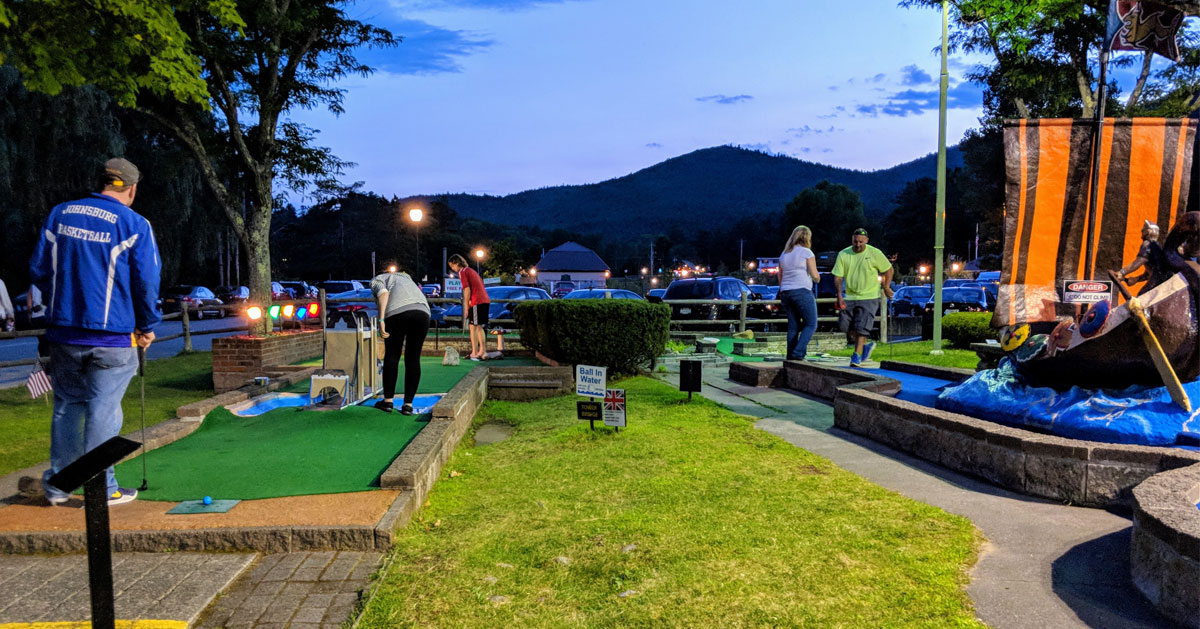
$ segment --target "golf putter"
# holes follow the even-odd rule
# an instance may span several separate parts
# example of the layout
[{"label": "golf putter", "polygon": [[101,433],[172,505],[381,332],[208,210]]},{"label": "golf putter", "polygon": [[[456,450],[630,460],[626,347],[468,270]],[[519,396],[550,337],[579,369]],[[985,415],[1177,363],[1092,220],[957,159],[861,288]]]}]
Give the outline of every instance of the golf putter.
[{"label": "golf putter", "polygon": [[138,491],[144,491],[147,489],[146,456],[145,421],[145,349],[139,345],[137,348],[140,386],[141,416],[141,433],[142,449],[143,479]]}]

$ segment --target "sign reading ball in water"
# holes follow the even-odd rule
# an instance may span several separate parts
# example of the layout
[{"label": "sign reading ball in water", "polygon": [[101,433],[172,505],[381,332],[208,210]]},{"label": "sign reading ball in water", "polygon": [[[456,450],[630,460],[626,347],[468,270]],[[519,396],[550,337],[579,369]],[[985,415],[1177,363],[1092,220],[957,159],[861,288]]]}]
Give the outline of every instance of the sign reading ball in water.
[{"label": "sign reading ball in water", "polygon": [[604,398],[606,389],[606,368],[596,366],[576,365],[576,394],[578,395],[596,398]]}]

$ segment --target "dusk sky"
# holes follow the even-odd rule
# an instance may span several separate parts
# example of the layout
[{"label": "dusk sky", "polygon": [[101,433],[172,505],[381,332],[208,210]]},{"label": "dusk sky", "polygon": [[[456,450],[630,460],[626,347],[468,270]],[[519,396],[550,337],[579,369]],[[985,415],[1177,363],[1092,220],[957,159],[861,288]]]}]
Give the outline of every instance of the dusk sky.
[{"label": "dusk sky", "polygon": [[[347,79],[346,113],[337,118],[325,111],[299,112],[293,118],[321,131],[316,142],[356,165],[343,180],[364,182],[364,189],[388,196],[463,192],[501,195],[544,186],[591,183],[617,177],[697,149],[724,144],[738,145],[848,168],[875,170],[914,159],[937,150],[939,11],[898,8],[894,1],[836,4],[791,0],[379,0],[350,5],[352,16],[388,28],[405,40],[395,48],[362,52],[359,58],[378,69],[371,77]],[[951,57],[948,141],[955,144],[981,115],[981,90],[962,78],[977,59]]]}]

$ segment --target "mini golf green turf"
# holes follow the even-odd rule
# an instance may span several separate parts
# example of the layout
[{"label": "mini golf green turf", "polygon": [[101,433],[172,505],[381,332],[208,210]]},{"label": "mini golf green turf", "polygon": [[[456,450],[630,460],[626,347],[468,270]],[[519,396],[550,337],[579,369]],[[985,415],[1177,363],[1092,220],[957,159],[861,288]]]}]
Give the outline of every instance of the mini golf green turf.
[{"label": "mini golf green turf", "polygon": [[[422,356],[421,361],[421,379],[417,393],[446,393],[476,366],[483,365],[492,367],[543,366],[542,362],[530,357],[507,357],[495,360],[476,362],[463,357],[458,366],[443,366],[441,357]],[[305,379],[285,389],[282,391],[306,393],[309,391],[309,380]],[[403,363],[401,363],[397,379],[397,395],[403,395],[404,372]]]},{"label": "mini golf green turf", "polygon": [[725,355],[735,362],[761,362],[766,359],[759,357],[745,356],[733,354],[733,343],[734,339],[731,337],[718,337],[718,342],[716,348],[718,352]]},{"label": "mini golf green turf", "polygon": [[[199,429],[185,438],[147,453],[148,489],[139,493],[139,499],[162,501],[192,500],[210,496],[216,499],[252,499],[376,490],[379,476],[411,440],[426,424],[419,417],[383,412],[368,406],[354,406],[335,411],[306,411],[287,407],[251,417],[239,417],[222,407],[210,412]],[[142,460],[140,456],[115,467],[119,485],[136,488],[141,484]]]}]

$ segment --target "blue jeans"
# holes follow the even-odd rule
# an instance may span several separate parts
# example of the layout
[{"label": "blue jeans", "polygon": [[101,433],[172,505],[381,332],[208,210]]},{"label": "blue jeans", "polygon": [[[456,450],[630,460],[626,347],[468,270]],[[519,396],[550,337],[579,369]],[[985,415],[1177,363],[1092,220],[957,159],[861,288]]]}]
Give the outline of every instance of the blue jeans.
[{"label": "blue jeans", "polygon": [[[48,372],[54,391],[50,453],[51,467],[43,474],[43,488],[48,498],[65,498],[67,494],[47,483],[50,477],[105,441],[119,434],[123,421],[121,402],[127,387],[137,367],[136,351],[134,347],[111,348],[50,343],[50,360]],[[113,468],[105,470],[109,496],[117,489]]]},{"label": "blue jeans", "polygon": [[792,360],[804,359],[808,345],[817,327],[817,306],[813,292],[809,289],[792,289],[779,293],[780,299],[787,312],[788,321],[787,344],[787,351],[786,358]]}]

